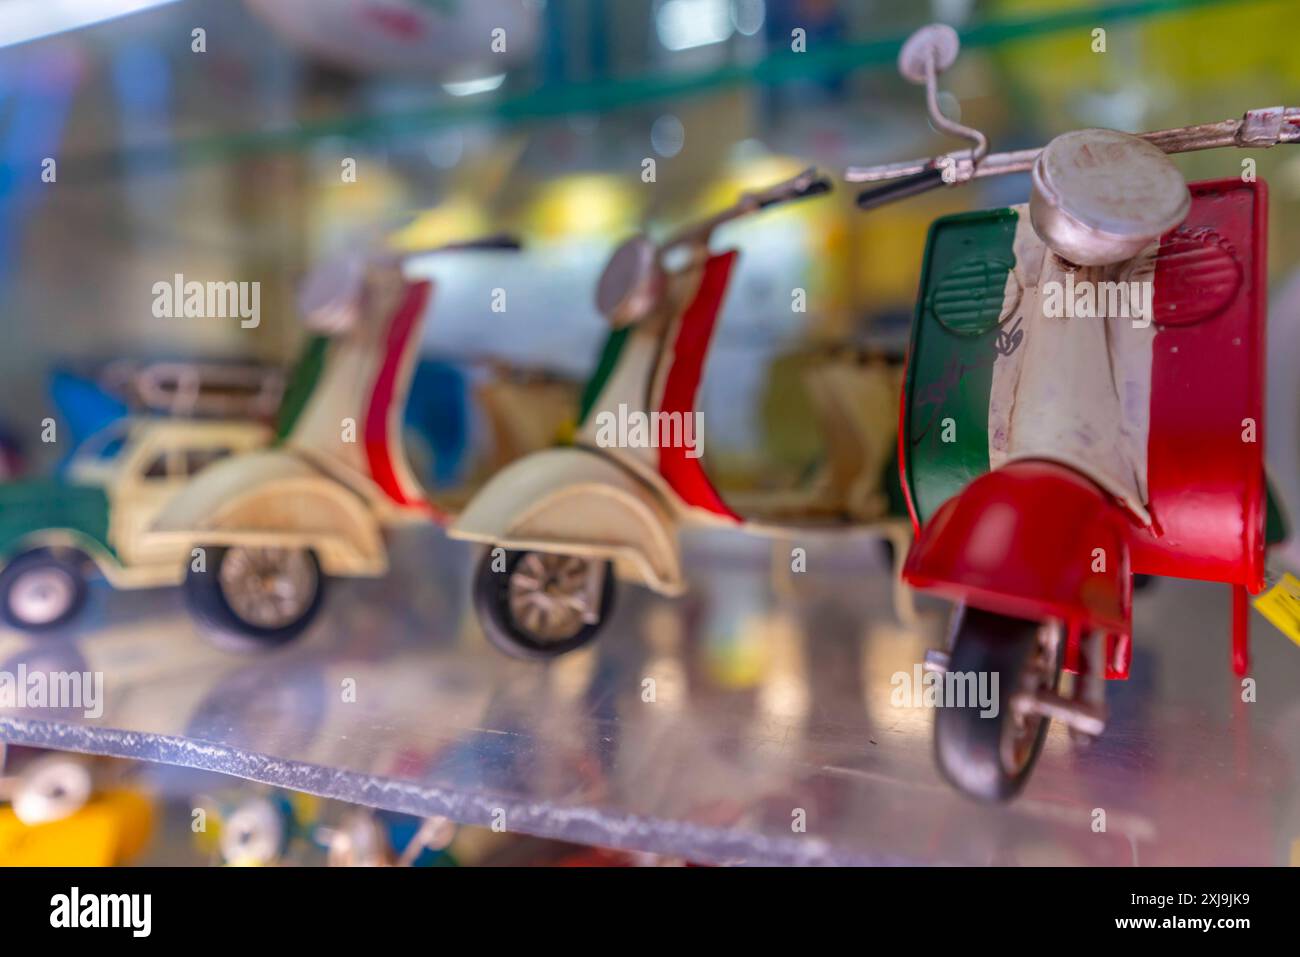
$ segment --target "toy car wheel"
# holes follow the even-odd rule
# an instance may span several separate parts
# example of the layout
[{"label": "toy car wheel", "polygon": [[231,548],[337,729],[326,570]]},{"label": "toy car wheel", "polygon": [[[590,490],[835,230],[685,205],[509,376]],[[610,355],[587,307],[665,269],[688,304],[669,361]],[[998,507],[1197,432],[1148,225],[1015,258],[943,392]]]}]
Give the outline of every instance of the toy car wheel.
[{"label": "toy car wheel", "polygon": [[85,602],[87,589],[81,561],[53,550],[43,549],[23,553],[9,563],[0,574],[0,611],[6,623],[15,628],[31,632],[54,630],[66,624],[78,614]]},{"label": "toy car wheel", "polygon": [[89,766],[81,759],[61,754],[50,754],[35,760],[21,772],[12,801],[12,810],[19,821],[30,826],[64,819],[77,812],[89,801],[92,790],[92,780]]},{"label": "toy car wheel", "polygon": [[265,798],[255,798],[241,804],[233,811],[221,830],[219,846],[223,861],[232,866],[268,866],[277,862],[282,856],[288,844],[288,835],[284,816],[273,802]]},{"label": "toy car wheel", "polygon": [[191,567],[184,588],[192,613],[218,643],[240,650],[272,648],[288,643],[304,631],[318,614],[324,594],[325,580],[313,551],[302,549],[235,547],[207,547],[203,571]]},{"label": "toy car wheel", "polygon": [[614,578],[611,563],[592,558],[531,551],[508,551],[492,547],[483,555],[474,585],[475,606],[486,637],[499,650],[514,657],[537,660],[558,657],[593,641],[613,610]]},{"label": "toy car wheel", "polygon": [[980,800],[1003,801],[1014,797],[1026,783],[1043,745],[1049,724],[1048,718],[1014,708],[1013,700],[1018,694],[1055,689],[1060,676],[1057,628],[1050,624],[1007,617],[971,608],[963,610],[956,628],[947,674],[974,675],[975,681],[959,683],[966,689],[983,687],[996,692],[996,715],[992,713],[992,694],[982,706],[978,700],[946,701],[935,711],[935,749],[938,766],[948,781],[960,791]]}]

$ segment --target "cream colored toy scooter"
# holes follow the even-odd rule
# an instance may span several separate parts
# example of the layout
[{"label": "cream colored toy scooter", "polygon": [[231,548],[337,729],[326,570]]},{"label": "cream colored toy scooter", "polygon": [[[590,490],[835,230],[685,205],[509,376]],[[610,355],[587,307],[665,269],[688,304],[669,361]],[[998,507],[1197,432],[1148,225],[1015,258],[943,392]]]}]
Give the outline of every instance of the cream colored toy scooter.
[{"label": "cream colored toy scooter", "polygon": [[501,650],[519,657],[548,659],[592,641],[611,613],[615,579],[638,583],[669,597],[685,592],[678,533],[688,526],[740,528],[780,539],[810,528],[876,529],[891,541],[896,557],[905,554],[911,532],[905,520],[888,518],[884,496],[877,496],[873,514],[866,514],[860,480],[868,471],[879,477],[896,437],[898,395],[890,369],[877,370],[882,423],[879,443],[846,442],[840,447],[860,449],[862,469],[830,469],[833,479],[795,506],[787,495],[764,517],[732,511],[707,477],[702,464],[703,434],[695,400],[706,356],[737,256],[735,249],[715,254],[708,246],[713,230],[723,223],[782,203],[828,192],[830,183],[811,169],[788,181],[744,197],[732,207],[657,244],[642,235],[628,240],[614,252],[598,284],[597,305],[613,329],[583,401],[574,445],[531,454],[502,470],[478,493],[447,531],[451,537],[487,544],[475,581],[475,604],[486,635]]}]

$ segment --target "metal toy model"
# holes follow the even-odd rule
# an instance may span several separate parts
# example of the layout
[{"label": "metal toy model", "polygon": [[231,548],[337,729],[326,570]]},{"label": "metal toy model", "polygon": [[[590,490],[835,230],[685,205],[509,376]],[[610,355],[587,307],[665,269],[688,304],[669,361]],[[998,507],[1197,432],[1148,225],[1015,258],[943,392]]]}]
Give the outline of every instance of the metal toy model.
[{"label": "metal toy model", "polygon": [[[434,286],[430,280],[410,280],[402,273],[402,257],[382,255],[330,265],[315,274],[303,292],[305,321],[321,334],[312,338],[287,388],[281,411],[278,441],[270,448],[230,458],[207,470],[178,493],[158,516],[147,540],[186,550],[185,589],[191,610],[212,636],[238,647],[274,647],[297,637],[318,614],[329,577],[377,577],[389,570],[385,531],[411,522],[445,522],[448,516],[427,498],[408,463],[402,439],[402,419],[423,322]],[[515,249],[515,243],[492,240],[442,249]]]},{"label": "metal toy model", "polygon": [[85,600],[87,579],[97,571],[117,589],[146,588],[181,584],[187,554],[182,544],[159,542],[146,535],[146,529],[170,498],[194,475],[217,460],[264,446],[271,438],[268,428],[253,423],[130,418],[112,424],[82,443],[59,477],[23,479],[0,484],[0,616],[9,626],[28,631],[48,631],[68,624],[77,614]]},{"label": "metal toy model", "polygon": [[[641,584],[670,597],[685,592],[678,541],[679,531],[689,526],[745,529],[779,538],[799,529],[870,528],[889,538],[900,556],[908,540],[907,522],[889,519],[883,495],[876,498],[874,514],[862,514],[871,497],[860,494],[861,468],[833,468],[815,497],[776,503],[764,518],[739,515],[719,494],[704,471],[696,431],[696,397],[711,339],[738,253],[710,251],[710,235],[722,223],[784,203],[827,192],[830,182],[811,171],[740,200],[734,206],[659,243],[641,235],[623,243],[610,258],[597,288],[597,306],[613,328],[585,394],[574,444],[531,454],[505,468],[486,484],[447,530],[452,537],[486,544],[474,585],[479,620],[489,640],[506,653],[525,658],[550,658],[574,650],[592,640],[610,617],[616,579]],[[888,448],[895,426],[894,388],[878,390],[887,406],[881,443]],[[868,463],[879,460],[861,443],[847,443]],[[892,385],[889,369],[868,371]]]},{"label": "metal toy model", "polygon": [[[1032,167],[1033,191],[1028,205],[945,217],[931,226],[904,385],[900,462],[916,535],[903,572],[906,582],[957,602],[946,651],[929,653],[927,664],[951,688],[970,675],[999,676],[998,708],[983,709],[970,700],[936,710],[935,743],[939,768],[957,788],[980,799],[1008,799],[1026,782],[1053,718],[1085,738],[1104,730],[1104,679],[1127,677],[1132,649],[1132,584],[1135,573],[1229,582],[1234,594],[1233,665],[1239,675],[1247,671],[1247,593],[1263,589],[1267,493],[1263,456],[1266,187],[1238,179],[1186,184],[1165,153],[1218,146],[1260,146],[1300,139],[1300,111],[1280,108],[1249,113],[1243,120],[1137,136],[1102,129],[1063,133],[1041,150],[989,156],[985,137],[940,117],[934,78],[956,55],[956,36],[946,27],[927,27],[912,38],[899,56],[903,74],[926,85],[934,124],[973,140],[972,150],[931,161],[849,171],[855,181],[905,177],[861,194],[865,209],[932,187]],[[1062,669],[1074,675],[1068,694],[1058,684]]]}]

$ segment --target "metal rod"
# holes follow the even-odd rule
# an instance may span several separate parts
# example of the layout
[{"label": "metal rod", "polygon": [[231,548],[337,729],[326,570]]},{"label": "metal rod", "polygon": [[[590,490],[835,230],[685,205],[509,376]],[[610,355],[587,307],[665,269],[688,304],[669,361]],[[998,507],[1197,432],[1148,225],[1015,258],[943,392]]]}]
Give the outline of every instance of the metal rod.
[{"label": "metal rod", "polygon": [[[1300,107],[1274,107],[1248,111],[1242,118],[1137,134],[1169,154],[1228,147],[1265,148],[1275,145],[1300,142]],[[969,149],[932,157],[871,166],[851,167],[845,171],[845,180],[855,183],[880,182],[914,174],[950,163],[975,167],[969,177],[958,176],[955,181],[1029,171],[1043,148],[989,154],[980,161]]]},{"label": "metal rod", "polygon": [[975,145],[967,153],[971,162],[977,168],[988,152],[989,144],[987,137],[980,131],[950,119],[943,114],[938,102],[938,92],[936,54],[931,50],[925,64],[925,80],[927,111],[933,124],[939,129],[957,138],[967,140]]}]

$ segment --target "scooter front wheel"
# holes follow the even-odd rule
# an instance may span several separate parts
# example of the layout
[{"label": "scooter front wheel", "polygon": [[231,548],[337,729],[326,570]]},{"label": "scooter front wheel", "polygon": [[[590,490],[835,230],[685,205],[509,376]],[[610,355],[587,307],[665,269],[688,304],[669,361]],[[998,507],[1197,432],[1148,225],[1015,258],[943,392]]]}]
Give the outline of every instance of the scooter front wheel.
[{"label": "scooter front wheel", "polygon": [[192,614],[212,642],[235,651],[266,650],[287,644],[299,636],[318,615],[327,582],[314,553],[305,549],[233,547],[206,547],[203,566],[190,568],[185,581],[185,595]]},{"label": "scooter front wheel", "polygon": [[945,687],[966,692],[958,695],[958,701],[945,700],[935,713],[935,757],[942,774],[955,788],[970,796],[984,801],[1008,801],[1024,787],[1042,748],[1050,721],[1046,717],[1015,705],[1016,696],[1054,690],[1059,679],[1059,650],[1053,625],[998,615],[972,608],[961,611],[944,679]]},{"label": "scooter front wheel", "polygon": [[558,657],[586,645],[596,637],[612,612],[615,586],[612,563],[595,558],[534,551],[509,551],[495,546],[484,553],[475,578],[474,597],[479,620],[489,642],[500,651],[513,657],[534,660]]}]

